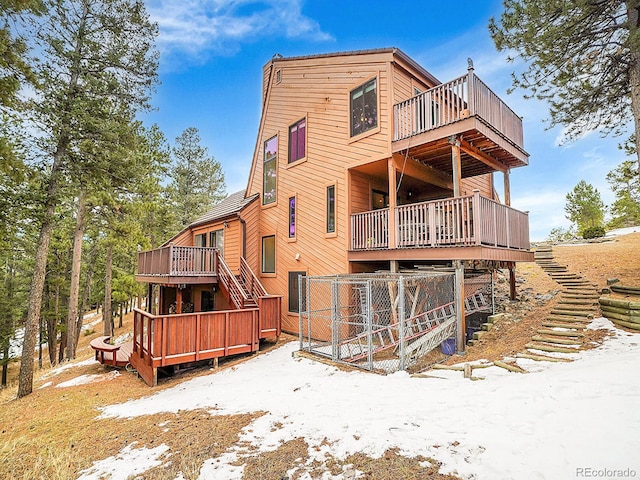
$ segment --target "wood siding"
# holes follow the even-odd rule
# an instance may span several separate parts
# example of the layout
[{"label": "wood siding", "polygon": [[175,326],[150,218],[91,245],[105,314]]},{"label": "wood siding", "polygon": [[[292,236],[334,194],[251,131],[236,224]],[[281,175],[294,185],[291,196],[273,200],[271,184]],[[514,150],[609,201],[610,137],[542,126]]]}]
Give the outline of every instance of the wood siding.
[{"label": "wood siding", "polygon": [[[391,52],[352,59],[343,57],[278,61],[274,68],[282,71],[280,84],[272,83],[263,115],[247,194],[262,193],[263,159],[263,143],[278,134],[277,185],[277,203],[260,208],[256,249],[258,258],[249,264],[254,268],[268,292],[283,295],[288,306],[288,271],[305,271],[311,275],[349,272],[346,253],[349,247],[349,190],[347,168],[351,165],[390,156],[392,104],[389,100],[389,63],[392,58]],[[350,92],[372,78],[377,78],[378,100],[378,126],[353,140],[350,136],[349,118]],[[288,126],[306,117],[306,157],[292,165],[288,165]],[[261,236],[276,235],[276,274],[260,274]],[[330,184],[336,186],[336,234],[326,234],[326,189]],[[288,198],[296,196],[296,239],[289,239]],[[283,330],[296,332],[298,327],[298,316],[289,314],[285,311],[283,315]],[[361,201],[370,204],[367,191]]]}]

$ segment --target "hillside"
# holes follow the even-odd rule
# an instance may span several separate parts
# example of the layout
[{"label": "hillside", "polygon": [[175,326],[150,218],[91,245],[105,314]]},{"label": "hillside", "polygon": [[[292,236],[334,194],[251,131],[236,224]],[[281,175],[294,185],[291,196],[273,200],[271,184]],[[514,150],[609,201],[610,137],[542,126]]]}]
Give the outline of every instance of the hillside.
[{"label": "hillside", "polygon": [[[497,367],[482,369],[483,381],[471,382],[458,372],[432,372],[427,379],[401,373],[384,377],[360,372],[349,372],[308,360],[290,358],[296,344],[284,345],[291,337],[282,338],[278,345],[268,345],[260,354],[221,362],[219,370],[204,369],[185,371],[151,390],[131,373],[106,370],[94,362],[87,344],[96,334],[83,336],[76,363],[37,372],[34,394],[15,401],[15,386],[0,393],[0,477],[5,478],[147,478],[151,479],[232,478],[261,479],[285,478],[452,479],[522,478],[520,472],[531,471],[531,478],[573,478],[581,467],[613,467],[640,470],[637,458],[640,412],[628,407],[640,397],[640,386],[629,375],[640,368],[640,334],[627,334],[601,319],[595,326],[592,349],[576,354],[576,361],[559,365],[543,362],[523,362],[527,375],[509,373]],[[553,305],[558,285],[535,264],[518,266],[518,302],[506,302],[502,308],[514,314],[463,357],[452,356],[451,362],[502,358],[518,351]],[[619,278],[623,284],[640,286],[640,232],[602,243],[553,247],[556,259],[603,288],[608,278]],[[130,317],[119,334],[131,330]],[[606,448],[599,447],[606,437]]]}]

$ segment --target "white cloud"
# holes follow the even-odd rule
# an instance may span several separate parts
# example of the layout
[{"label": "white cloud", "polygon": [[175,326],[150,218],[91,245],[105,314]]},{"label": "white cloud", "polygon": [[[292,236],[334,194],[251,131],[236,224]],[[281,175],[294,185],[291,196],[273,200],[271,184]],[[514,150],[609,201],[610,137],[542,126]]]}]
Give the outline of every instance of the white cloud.
[{"label": "white cloud", "polygon": [[243,41],[257,41],[267,33],[270,37],[279,36],[289,39],[300,38],[322,41],[331,39],[330,35],[322,31],[318,23],[302,14],[300,0],[184,0],[179,2],[167,0],[147,0],[147,7],[153,21],[158,23],[160,32],[159,39],[159,46],[164,56],[180,57],[181,61],[204,61],[210,54],[221,53],[227,54],[237,51]]}]

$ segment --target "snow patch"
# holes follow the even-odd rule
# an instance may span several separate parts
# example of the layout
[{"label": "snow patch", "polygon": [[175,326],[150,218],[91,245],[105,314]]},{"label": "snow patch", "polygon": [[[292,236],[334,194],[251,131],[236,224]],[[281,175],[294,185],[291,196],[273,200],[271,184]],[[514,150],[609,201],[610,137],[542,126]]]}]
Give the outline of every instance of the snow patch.
[{"label": "snow patch", "polygon": [[[601,347],[573,354],[577,361],[558,363],[518,359],[517,363],[530,372],[525,376],[494,367],[474,370],[474,376],[482,376],[485,380],[473,382],[460,373],[442,370],[427,372],[432,378],[411,377],[405,373],[383,376],[355,371],[345,371],[303,358],[291,358],[298,344],[290,343],[237,366],[191,380],[148,397],[104,408],[101,417],[129,417],[182,410],[206,408],[214,415],[236,414],[267,411],[243,430],[240,443],[219,457],[204,462],[200,478],[241,478],[243,468],[233,464],[256,448],[265,451],[275,449],[283,441],[305,437],[311,457],[331,455],[341,459],[356,451],[379,457],[389,448],[396,447],[405,455],[433,457],[442,463],[442,473],[455,473],[466,479],[482,480],[528,478],[574,478],[578,468],[630,468],[640,473],[640,458],[635,454],[640,448],[640,409],[628,408],[640,398],[640,382],[630,381],[629,372],[640,372],[640,335],[614,330]],[[609,328],[606,320],[596,319],[590,325]]]},{"label": "snow patch", "polygon": [[145,447],[139,448],[133,448],[134,444],[138,442],[134,442],[128,445],[116,455],[94,463],[90,468],[79,472],[81,474],[78,480],[100,480],[106,478],[113,480],[126,480],[134,476],[142,473],[162,463],[159,458],[170,448],[163,444],[151,449]]},{"label": "snow patch", "polygon": [[81,385],[98,382],[100,381],[111,380],[120,376],[120,372],[115,370],[105,374],[87,374],[81,375],[70,380],[57,384],[55,388],[64,388],[74,386]]}]

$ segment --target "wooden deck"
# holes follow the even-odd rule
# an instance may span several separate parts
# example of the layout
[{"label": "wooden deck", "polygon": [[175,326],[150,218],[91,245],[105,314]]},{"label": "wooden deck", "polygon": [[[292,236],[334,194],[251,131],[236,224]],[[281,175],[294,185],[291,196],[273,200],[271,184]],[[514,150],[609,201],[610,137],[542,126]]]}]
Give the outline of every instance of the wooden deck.
[{"label": "wooden deck", "polygon": [[[489,250],[504,251],[505,257],[500,260],[530,261],[529,223],[527,214],[482,196],[477,192],[470,196],[452,198],[399,206],[394,210],[395,228],[395,243],[390,246],[389,223],[389,209],[378,210],[351,215],[351,250],[350,259],[355,259],[353,252],[424,249],[424,255],[440,258],[444,252],[436,250],[447,249],[446,258],[458,258],[462,252],[452,256],[452,249],[468,248],[467,256],[462,259],[483,259]],[[508,255],[510,251],[522,252],[526,253],[525,257],[516,253],[515,257]],[[493,254],[491,259],[498,259]]]},{"label": "wooden deck", "polygon": [[166,315],[153,315],[138,309],[134,309],[134,336],[131,363],[148,385],[153,386],[157,384],[157,368],[258,351],[260,339],[280,336],[280,322],[281,296],[266,296],[258,298],[258,308]]},{"label": "wooden deck", "polygon": [[394,105],[394,137],[392,152],[404,152],[410,157],[447,174],[452,174],[449,137],[456,136],[461,139],[461,173],[464,178],[528,165],[528,155],[523,147],[523,134],[522,119],[515,113],[470,70],[467,74],[449,82],[441,84],[400,103]]},{"label": "wooden deck", "polygon": [[91,341],[90,345],[95,351],[95,357],[97,361],[104,365],[109,365],[115,367],[126,367],[126,365],[130,363],[130,359],[133,349],[133,340],[119,345],[113,345],[109,343],[111,337],[105,336],[101,336]]},{"label": "wooden deck", "polygon": [[211,247],[179,246],[172,244],[149,251],[139,252],[138,257],[138,268],[135,280],[142,282],[172,284],[187,284],[216,283],[219,267],[219,253],[218,249]]}]

